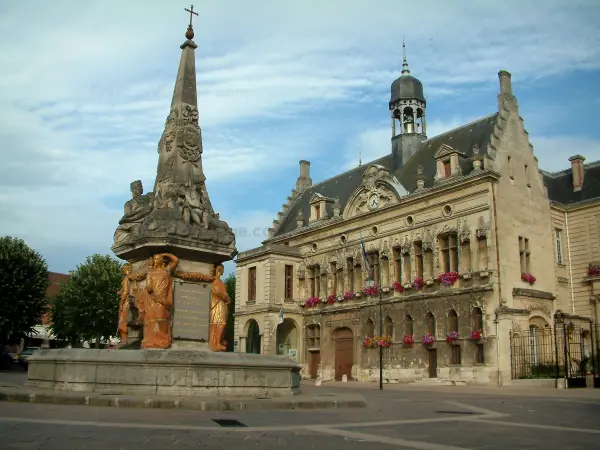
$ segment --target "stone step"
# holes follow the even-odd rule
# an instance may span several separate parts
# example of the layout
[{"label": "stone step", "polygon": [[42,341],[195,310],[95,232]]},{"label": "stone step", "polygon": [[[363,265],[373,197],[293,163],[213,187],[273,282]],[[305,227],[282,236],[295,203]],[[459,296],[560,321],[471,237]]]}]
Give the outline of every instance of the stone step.
[{"label": "stone step", "polygon": [[438,385],[449,386],[454,384],[451,381],[438,379],[439,378],[423,378],[423,379],[415,381],[415,384],[428,385]]}]

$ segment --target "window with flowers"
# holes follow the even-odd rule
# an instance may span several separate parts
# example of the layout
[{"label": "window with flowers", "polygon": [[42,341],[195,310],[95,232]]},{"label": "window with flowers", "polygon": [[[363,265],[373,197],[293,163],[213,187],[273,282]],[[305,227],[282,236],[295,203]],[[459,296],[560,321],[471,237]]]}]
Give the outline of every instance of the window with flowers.
[{"label": "window with flowers", "polygon": [[443,273],[454,272],[458,272],[458,241],[456,233],[439,236],[439,245],[441,261],[441,268]]},{"label": "window with flowers", "polygon": [[423,246],[421,241],[414,242],[415,265],[415,274],[417,278],[422,278],[424,270],[424,261]]},{"label": "window with flowers", "polygon": [[425,321],[427,329],[427,333],[436,336],[436,322],[435,317],[432,312],[428,312],[426,316]]},{"label": "window with flowers", "polygon": [[369,337],[371,337],[375,336],[375,324],[373,320],[369,318],[366,322],[365,325],[365,332],[364,334]]},{"label": "window with flowers", "polygon": [[404,335],[406,336],[410,336],[414,335],[414,322],[413,317],[409,314],[408,313],[405,317],[404,322]]},{"label": "window with flowers", "polygon": [[531,256],[529,239],[524,237],[519,237],[519,253],[520,259],[521,273],[530,274],[530,254]]},{"label": "window with flowers", "polygon": [[346,260],[347,274],[347,290],[350,291],[354,291],[355,286],[354,283],[354,267],[353,258],[349,258]]},{"label": "window with flowers", "polygon": [[478,307],[477,307],[473,309],[472,314],[472,330],[483,330],[483,315],[482,310]]},{"label": "window with flowers", "polygon": [[393,338],[394,336],[394,325],[393,321],[391,317],[387,316],[385,319],[384,324],[384,334]]},{"label": "window with flowers", "polygon": [[448,333],[453,332],[458,332],[458,316],[455,310],[451,309],[448,313]]}]

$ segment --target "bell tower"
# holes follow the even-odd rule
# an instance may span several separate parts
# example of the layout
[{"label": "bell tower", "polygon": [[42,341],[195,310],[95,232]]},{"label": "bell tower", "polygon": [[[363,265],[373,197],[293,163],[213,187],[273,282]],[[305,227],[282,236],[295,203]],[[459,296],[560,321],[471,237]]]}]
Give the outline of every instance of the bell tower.
[{"label": "bell tower", "polygon": [[410,70],[407,62],[406,45],[403,39],[403,60],[401,76],[394,81],[391,86],[391,96],[389,104],[389,109],[391,117],[392,133],[392,149],[395,169],[404,166],[417,149],[419,143],[426,139],[426,101],[424,96],[422,83],[416,78],[410,75]]}]

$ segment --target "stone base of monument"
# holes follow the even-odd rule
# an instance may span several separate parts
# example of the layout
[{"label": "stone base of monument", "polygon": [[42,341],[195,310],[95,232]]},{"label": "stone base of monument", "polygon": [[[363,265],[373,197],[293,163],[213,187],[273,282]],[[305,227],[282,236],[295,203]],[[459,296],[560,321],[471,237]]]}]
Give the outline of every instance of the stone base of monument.
[{"label": "stone base of monument", "polygon": [[217,353],[208,351],[184,349],[146,350],[53,349],[37,351],[28,361],[28,380],[25,386],[57,391],[85,392],[120,395],[127,394],[142,394],[213,397],[279,397],[297,395],[300,389],[300,365],[285,357],[239,353]]}]

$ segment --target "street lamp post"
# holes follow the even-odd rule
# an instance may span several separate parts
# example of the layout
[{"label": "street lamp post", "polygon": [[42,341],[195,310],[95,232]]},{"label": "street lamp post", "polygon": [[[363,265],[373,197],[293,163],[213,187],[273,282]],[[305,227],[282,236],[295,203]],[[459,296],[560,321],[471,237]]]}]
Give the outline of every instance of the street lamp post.
[{"label": "street lamp post", "polygon": [[[383,318],[382,295],[382,290],[381,285],[377,286],[379,299],[379,336],[382,337],[383,335]],[[383,391],[383,346],[379,345],[379,389]],[[370,275],[366,280],[366,285],[371,288],[376,285],[375,279]]]}]

